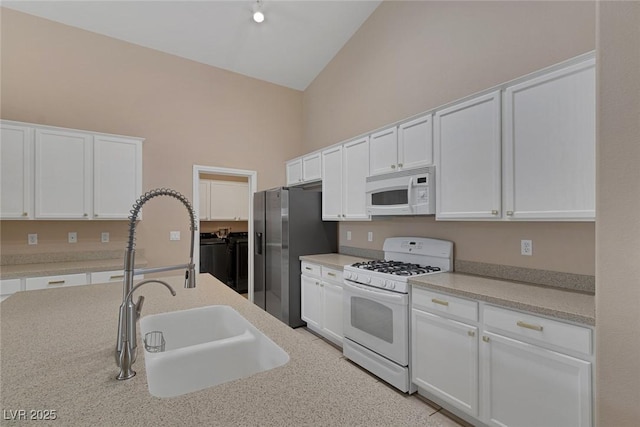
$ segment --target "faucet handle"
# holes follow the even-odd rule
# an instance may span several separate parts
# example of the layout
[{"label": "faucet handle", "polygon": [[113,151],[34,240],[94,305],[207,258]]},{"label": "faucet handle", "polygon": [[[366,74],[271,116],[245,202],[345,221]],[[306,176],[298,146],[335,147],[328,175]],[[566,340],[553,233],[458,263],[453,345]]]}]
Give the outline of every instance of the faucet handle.
[{"label": "faucet handle", "polygon": [[142,309],[144,302],[144,296],[139,296],[137,303],[136,302],[135,306],[137,317],[139,317],[142,311]]}]

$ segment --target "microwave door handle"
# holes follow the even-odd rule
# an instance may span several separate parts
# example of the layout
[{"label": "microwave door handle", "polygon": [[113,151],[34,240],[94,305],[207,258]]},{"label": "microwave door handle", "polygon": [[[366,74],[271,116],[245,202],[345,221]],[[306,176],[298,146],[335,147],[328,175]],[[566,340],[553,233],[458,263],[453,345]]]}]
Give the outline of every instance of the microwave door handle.
[{"label": "microwave door handle", "polygon": [[413,179],[411,176],[409,179],[409,183],[407,188],[408,198],[408,206],[409,210],[413,210],[414,203],[412,199],[413,198],[412,195]]}]

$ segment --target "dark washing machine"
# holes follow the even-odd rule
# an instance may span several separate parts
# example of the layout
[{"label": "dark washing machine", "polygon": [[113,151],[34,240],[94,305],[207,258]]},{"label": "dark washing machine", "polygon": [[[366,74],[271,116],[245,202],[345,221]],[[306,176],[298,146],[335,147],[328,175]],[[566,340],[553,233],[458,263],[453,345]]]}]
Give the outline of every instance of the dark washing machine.
[{"label": "dark washing machine", "polygon": [[201,273],[209,273],[225,284],[228,284],[229,266],[229,258],[227,252],[227,248],[228,244],[227,239],[220,238],[214,233],[200,233],[200,259],[199,264]]},{"label": "dark washing machine", "polygon": [[227,258],[228,279],[226,283],[239,293],[246,293],[248,290],[248,232],[233,232],[228,235]]}]

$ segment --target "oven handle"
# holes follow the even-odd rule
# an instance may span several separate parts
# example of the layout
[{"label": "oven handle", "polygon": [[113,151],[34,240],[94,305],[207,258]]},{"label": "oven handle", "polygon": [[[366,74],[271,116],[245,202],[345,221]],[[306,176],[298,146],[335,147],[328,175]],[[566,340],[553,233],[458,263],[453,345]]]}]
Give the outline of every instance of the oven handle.
[{"label": "oven handle", "polygon": [[395,293],[391,291],[379,291],[374,288],[370,287],[366,287],[360,286],[350,281],[345,279],[343,283],[352,293],[367,297],[374,298],[384,302],[390,302],[400,304],[407,304],[407,294],[401,294]]}]

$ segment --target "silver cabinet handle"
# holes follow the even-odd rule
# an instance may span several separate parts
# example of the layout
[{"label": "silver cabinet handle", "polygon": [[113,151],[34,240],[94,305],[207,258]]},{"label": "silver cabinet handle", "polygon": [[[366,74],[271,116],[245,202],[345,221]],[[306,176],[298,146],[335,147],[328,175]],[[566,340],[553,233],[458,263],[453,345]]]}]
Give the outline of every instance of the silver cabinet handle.
[{"label": "silver cabinet handle", "polygon": [[533,330],[541,332],[542,330],[543,332],[543,327],[544,326],[527,323],[523,321],[517,321],[517,326],[524,328]]},{"label": "silver cabinet handle", "polygon": [[57,285],[64,284],[65,282],[65,280],[57,280],[53,281],[49,281],[48,284],[49,285]]},{"label": "silver cabinet handle", "polygon": [[488,336],[483,336],[483,338],[482,338],[484,342],[489,342],[490,340]]},{"label": "silver cabinet handle", "polygon": [[336,275],[335,273],[329,272],[326,274],[329,276],[335,277]]},{"label": "silver cabinet handle", "polygon": [[473,337],[475,336],[475,332],[473,331],[468,331],[468,336]]},{"label": "silver cabinet handle", "polygon": [[311,271],[312,269],[313,268],[307,267],[305,267],[305,269]]},{"label": "silver cabinet handle", "polygon": [[28,213],[27,212],[23,212],[22,216],[28,216]]},{"label": "silver cabinet handle", "polygon": [[450,302],[442,300],[436,298],[432,298],[432,300],[431,300],[433,303],[445,306],[448,306]]},{"label": "silver cabinet handle", "polygon": [[121,279],[125,278],[124,277],[124,275],[113,275],[115,276],[110,276],[110,280]]},{"label": "silver cabinet handle", "polygon": [[399,163],[397,166],[399,167],[397,168],[402,168],[403,167],[403,163]]},{"label": "silver cabinet handle", "polygon": [[392,167],[390,168],[395,169],[396,167],[396,165],[394,164],[390,166]]},{"label": "silver cabinet handle", "polygon": [[492,210],[491,213],[493,215],[498,215],[498,210]]},{"label": "silver cabinet handle", "polygon": [[508,211],[505,213],[509,216],[513,216],[513,211]]},{"label": "silver cabinet handle", "polygon": [[89,214],[85,213],[84,212],[83,217],[88,217],[88,215]]}]

